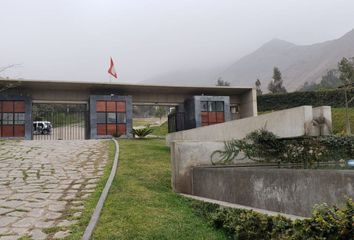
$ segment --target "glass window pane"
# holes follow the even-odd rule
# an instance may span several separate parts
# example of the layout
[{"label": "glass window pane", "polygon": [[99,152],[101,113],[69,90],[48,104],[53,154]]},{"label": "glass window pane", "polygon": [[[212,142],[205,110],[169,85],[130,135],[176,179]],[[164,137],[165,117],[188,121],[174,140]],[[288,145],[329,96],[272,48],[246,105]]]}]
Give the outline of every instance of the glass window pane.
[{"label": "glass window pane", "polygon": [[6,125],[11,124],[12,126],[13,122],[13,113],[3,113],[3,124]]},{"label": "glass window pane", "polygon": [[116,113],[114,112],[109,112],[107,115],[107,123],[116,123]]},{"label": "glass window pane", "polygon": [[13,123],[18,124],[24,124],[25,122],[25,114],[23,113],[15,113],[15,122]]},{"label": "glass window pane", "polygon": [[224,102],[220,101],[217,101],[216,104],[216,111],[221,112],[225,111],[224,110]]},{"label": "glass window pane", "polygon": [[118,121],[118,123],[126,123],[126,114],[124,113],[117,113]]},{"label": "glass window pane", "polygon": [[208,102],[204,101],[201,101],[201,111],[203,112],[207,112],[208,110]]},{"label": "glass window pane", "polygon": [[97,123],[106,123],[106,113],[97,113]]},{"label": "glass window pane", "polygon": [[210,102],[208,102],[208,111],[211,112],[215,112],[216,110],[216,105],[214,101]]}]

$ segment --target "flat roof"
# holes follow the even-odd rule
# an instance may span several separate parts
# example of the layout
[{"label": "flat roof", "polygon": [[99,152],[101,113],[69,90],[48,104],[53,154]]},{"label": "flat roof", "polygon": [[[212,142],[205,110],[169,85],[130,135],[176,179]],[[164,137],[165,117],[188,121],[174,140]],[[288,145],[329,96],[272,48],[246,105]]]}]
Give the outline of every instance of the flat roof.
[{"label": "flat roof", "polygon": [[165,95],[166,93],[177,94],[193,94],[197,95],[202,94],[213,94],[228,95],[241,94],[245,92],[250,91],[253,87],[222,86],[189,86],[167,85],[134,84],[131,84],[119,82],[116,82],[120,80],[115,80],[110,83],[108,82],[95,82],[73,81],[42,80],[8,79],[0,79],[0,85],[15,84],[16,87],[18,87],[54,90],[118,90],[123,92],[127,94],[133,93],[158,93],[162,91]]}]

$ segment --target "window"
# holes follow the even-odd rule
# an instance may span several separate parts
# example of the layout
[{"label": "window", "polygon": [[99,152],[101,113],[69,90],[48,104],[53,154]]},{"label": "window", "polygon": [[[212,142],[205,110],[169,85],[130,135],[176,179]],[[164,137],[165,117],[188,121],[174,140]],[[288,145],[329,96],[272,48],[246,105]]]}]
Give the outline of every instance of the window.
[{"label": "window", "polygon": [[107,123],[116,123],[116,113],[114,112],[111,112],[107,113]]},{"label": "window", "polygon": [[14,116],[15,117],[14,122],[15,125],[20,125],[25,124],[25,114],[23,113],[15,113]]},{"label": "window", "polygon": [[234,105],[236,106],[232,106],[231,105],[230,110],[232,114],[236,114],[239,113],[239,105]]},{"label": "window", "polygon": [[201,111],[203,112],[207,112],[208,110],[208,102],[204,101],[201,101]]},{"label": "window", "polygon": [[212,102],[208,102],[208,111],[211,112],[215,112],[216,110],[216,102],[214,101],[210,101]]},{"label": "window", "polygon": [[224,102],[222,101],[201,101],[201,126],[205,126],[213,124],[220,123],[224,122]]},{"label": "window", "polygon": [[7,100],[5,101],[0,101],[0,137],[24,137],[25,135],[25,102],[22,100],[10,101],[12,100]]},{"label": "window", "polygon": [[222,101],[201,101],[201,111],[204,112],[224,112],[224,102]]},{"label": "window", "polygon": [[217,101],[216,104],[216,111],[219,112],[224,112],[224,102],[220,101]]},{"label": "window", "polygon": [[102,113],[101,112],[97,113],[97,123],[106,123],[106,113]]},{"label": "window", "polygon": [[3,120],[2,118],[3,122],[3,125],[12,125],[13,123],[13,113],[3,113]]},{"label": "window", "polygon": [[118,123],[126,123],[126,114],[124,113],[117,113],[118,117]]},{"label": "window", "polygon": [[125,101],[115,101],[111,100],[107,101],[103,100],[96,101],[97,127],[97,135],[112,135],[117,134],[122,135],[126,134],[126,105]]}]

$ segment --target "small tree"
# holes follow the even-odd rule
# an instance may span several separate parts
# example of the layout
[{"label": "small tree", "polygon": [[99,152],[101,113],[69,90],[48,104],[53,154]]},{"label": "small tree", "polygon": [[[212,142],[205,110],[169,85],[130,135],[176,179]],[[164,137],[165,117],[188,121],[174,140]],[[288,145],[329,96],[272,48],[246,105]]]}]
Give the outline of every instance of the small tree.
[{"label": "small tree", "polygon": [[347,96],[347,92],[349,88],[351,88],[354,82],[354,64],[347,59],[348,58],[344,58],[339,62],[338,66],[340,73],[340,80],[342,81],[343,85],[344,92],[345,98],[346,118],[346,131],[347,135],[351,135],[351,130],[349,118],[348,109],[348,105],[352,100],[353,102],[354,98],[348,101]]},{"label": "small tree", "polygon": [[261,84],[260,80],[258,78],[255,83],[257,95],[262,95]]},{"label": "small tree", "polygon": [[158,106],[157,108],[156,106],[155,113],[154,115],[160,119],[160,123],[161,125],[161,121],[162,117],[166,115],[167,113],[167,112],[166,108],[162,107],[163,106]]},{"label": "small tree", "polygon": [[274,67],[273,72],[273,78],[269,84],[268,86],[268,90],[272,93],[286,93],[287,91],[283,85],[283,82],[280,70],[276,67]]},{"label": "small tree", "polygon": [[[15,83],[11,83],[7,84],[4,86],[0,88],[0,92],[3,92],[11,88],[17,87],[19,84],[19,82]],[[13,64],[0,68],[0,73],[6,71],[6,70],[17,66],[20,64]],[[1,76],[0,78],[1,80]]]},{"label": "small tree", "polygon": [[217,80],[216,86],[230,86],[230,83],[226,81],[224,81],[220,76]]}]

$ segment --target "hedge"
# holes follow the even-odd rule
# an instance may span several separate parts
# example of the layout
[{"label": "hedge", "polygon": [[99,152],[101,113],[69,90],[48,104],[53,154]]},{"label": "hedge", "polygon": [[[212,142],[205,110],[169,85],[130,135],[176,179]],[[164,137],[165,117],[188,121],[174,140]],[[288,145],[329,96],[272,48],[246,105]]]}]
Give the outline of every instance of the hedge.
[{"label": "hedge", "polygon": [[314,240],[323,240],[328,239],[337,240],[350,240],[354,239],[354,205],[353,200],[348,199],[346,204],[342,209],[335,206],[331,207],[325,204],[317,205],[314,210],[311,218],[293,221],[280,215],[276,216],[271,216],[244,209],[235,209],[223,207],[215,204],[200,202],[194,203],[194,208],[196,213],[207,220],[215,228],[224,230],[230,239],[243,240],[257,240],[284,239],[303,240],[303,239]]},{"label": "hedge", "polygon": [[[268,94],[257,96],[258,111],[262,112],[266,111],[279,110],[301,106],[303,105],[320,106],[345,107],[344,95],[344,91],[337,89],[335,90],[312,91],[310,92],[295,92],[283,94]],[[348,99],[354,98],[354,90],[353,88],[348,91]],[[354,105],[354,101],[350,105],[352,108]]]}]

